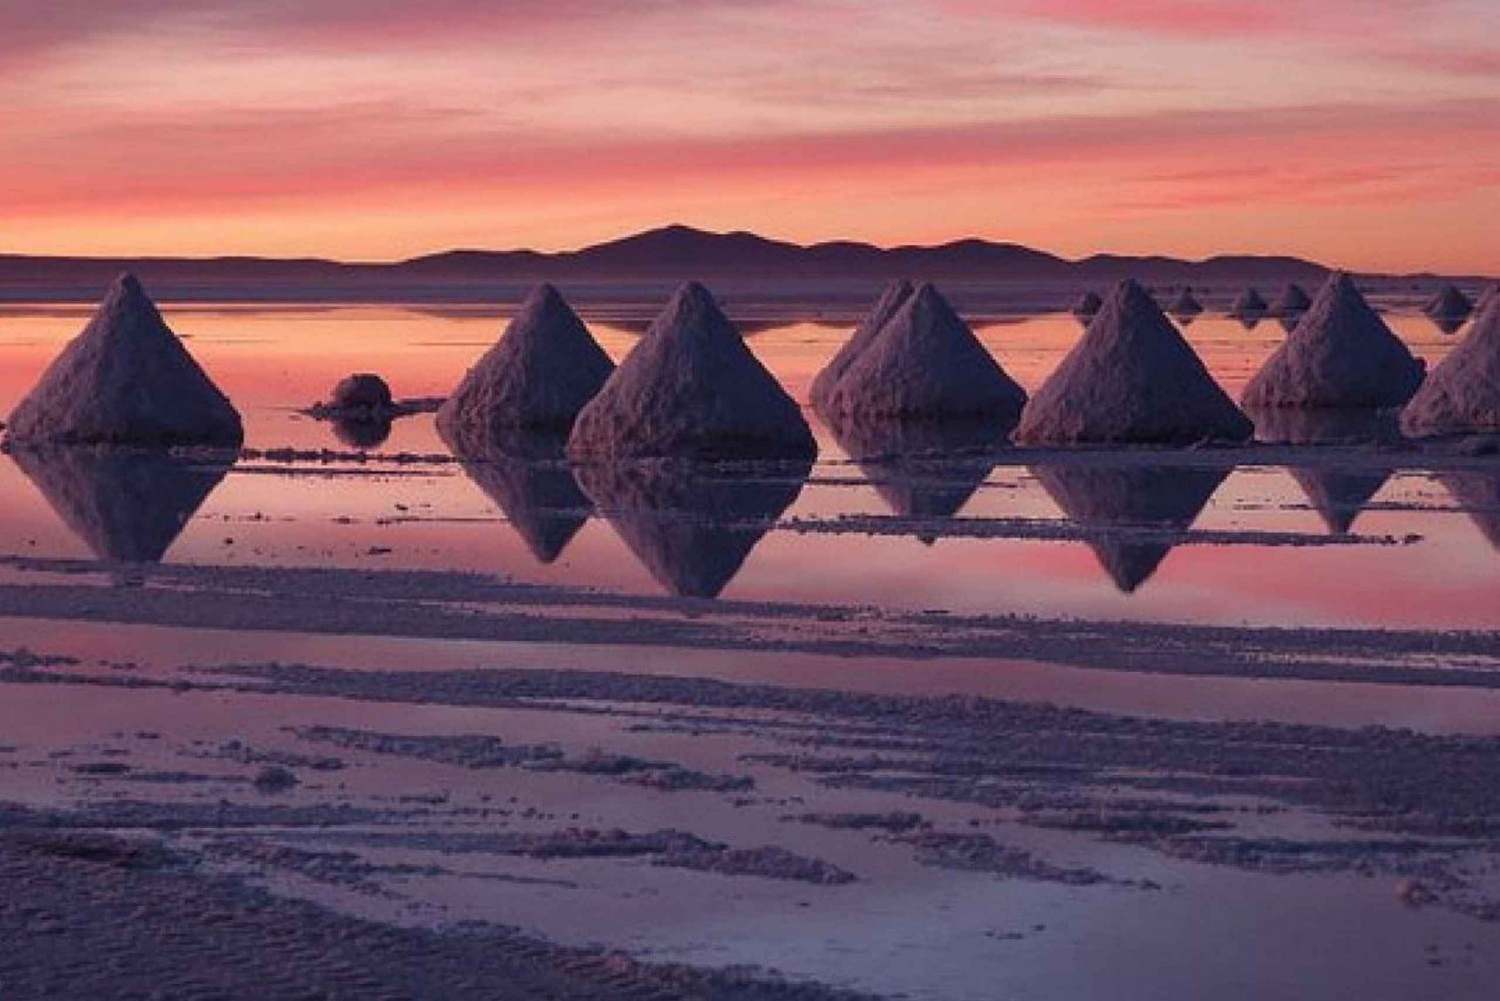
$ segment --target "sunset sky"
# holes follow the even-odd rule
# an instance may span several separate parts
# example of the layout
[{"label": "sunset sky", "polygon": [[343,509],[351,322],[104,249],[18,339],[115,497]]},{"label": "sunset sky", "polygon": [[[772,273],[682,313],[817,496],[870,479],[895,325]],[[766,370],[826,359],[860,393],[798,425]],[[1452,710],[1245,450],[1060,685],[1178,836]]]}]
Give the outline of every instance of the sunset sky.
[{"label": "sunset sky", "polygon": [[1470,0],[479,0],[0,0],[0,252],[103,254],[252,254],[389,259],[457,246],[569,248],[672,221],[805,241],[846,237],[888,244],[977,236],[1023,242],[1074,257],[1102,250],[1202,256],[1223,252],[1296,253],[1356,269],[1500,272],[1500,2]]}]

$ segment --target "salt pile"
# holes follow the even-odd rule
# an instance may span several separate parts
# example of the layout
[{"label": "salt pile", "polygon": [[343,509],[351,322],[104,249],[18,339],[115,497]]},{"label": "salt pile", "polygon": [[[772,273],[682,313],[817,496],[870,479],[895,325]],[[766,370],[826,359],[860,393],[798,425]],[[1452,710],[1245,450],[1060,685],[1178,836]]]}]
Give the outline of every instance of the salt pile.
[{"label": "salt pile", "polygon": [[1235,301],[1231,309],[1231,315],[1241,319],[1260,318],[1268,311],[1269,306],[1255,288],[1251,287],[1244,290]]},{"label": "salt pile", "polygon": [[1307,311],[1312,306],[1312,301],[1304,289],[1294,283],[1289,283],[1285,288],[1271,310],[1274,315],[1280,318],[1294,318]]},{"label": "salt pile", "polygon": [[453,441],[447,442],[470,479],[491,499],[534,556],[541,564],[553,564],[587,521],[593,505],[581,491],[565,458],[565,436],[560,432],[535,429],[516,429],[508,439],[491,437],[489,452],[462,451]]},{"label": "salt pile", "polygon": [[1500,284],[1492,284],[1481,293],[1475,304],[1474,310],[1476,316],[1483,316],[1486,311],[1500,301]]},{"label": "salt pile", "polygon": [[1500,305],[1491,305],[1479,318],[1460,344],[1436,367],[1402,411],[1402,428],[1413,437],[1500,431]]},{"label": "salt pile", "polygon": [[1194,296],[1190,287],[1184,287],[1172,303],[1169,309],[1170,313],[1178,317],[1195,317],[1203,312],[1204,308],[1198,299]]},{"label": "salt pile", "polygon": [[1092,319],[1103,306],[1103,299],[1096,291],[1088,290],[1076,302],[1072,311],[1075,316],[1085,319]]},{"label": "salt pile", "polygon": [[804,458],[785,468],[748,474],[689,462],[655,460],[593,463],[576,467],[579,484],[654,579],[672,594],[681,597],[716,598],[740,570],[752,550],[798,496],[812,465]]},{"label": "salt pile", "polygon": [[822,413],[883,417],[949,418],[987,416],[1014,424],[1026,402],[1026,392],[1002,369],[933,285],[924,283],[917,287],[849,364],[818,405]]},{"label": "salt pile", "polygon": [[27,443],[238,446],[244,439],[240,416],[170,330],[136,278],[128,273],[117,280],[87,327],[55,359],[26,398],[19,403],[8,420],[11,441]]},{"label": "salt pile", "polygon": [[198,509],[226,475],[229,469],[159,449],[137,450],[103,447],[46,447],[15,449],[11,456],[24,474],[35,484],[61,519],[101,561],[136,563],[159,562]]},{"label": "salt pile", "polygon": [[615,368],[610,359],[555,288],[544,283],[531,292],[501,338],[467,373],[437,413],[437,426],[445,439],[461,451],[487,452],[513,428],[535,428],[567,433],[580,410],[599,392]]},{"label": "salt pile", "polygon": [[1430,298],[1424,307],[1424,311],[1429,317],[1460,320],[1467,317],[1475,306],[1463,292],[1449,283]]},{"label": "salt pile", "polygon": [[857,357],[871,344],[884,326],[900,309],[915,290],[914,284],[906,279],[889,283],[870,312],[831,360],[816,376],[810,389],[810,401],[821,411],[826,412],[825,402],[834,387]]},{"label": "salt pile", "polygon": [[1248,410],[1278,407],[1339,408],[1389,407],[1404,404],[1421,384],[1426,368],[1391,331],[1366,301],[1347,274],[1333,273],[1297,326],[1248,383],[1241,401]]},{"label": "salt pile", "polygon": [[681,287],[650,330],[578,416],[568,443],[569,456],[576,459],[614,459],[632,457],[724,457],[811,458],[817,453],[814,438],[797,405],[747,347],[736,328],[720,310],[708,290],[695,282]]},{"label": "salt pile", "polygon": [[1021,444],[1140,443],[1183,444],[1210,439],[1242,441],[1251,436],[1254,427],[1212,378],[1198,356],[1139,284],[1129,279],[1116,286],[1080,340],[1026,407],[1014,439]]},{"label": "salt pile", "polygon": [[1131,594],[1153,575],[1173,547],[1173,537],[1189,529],[1228,474],[1228,470],[1140,466],[1114,467],[1061,464],[1031,467],[1033,473],[1067,518],[1079,526],[1099,561],[1120,591]]},{"label": "salt pile", "polygon": [[355,412],[371,416],[392,411],[394,404],[391,391],[384,378],[372,373],[356,373],[343,379],[335,386],[330,398],[329,409],[348,414]]}]

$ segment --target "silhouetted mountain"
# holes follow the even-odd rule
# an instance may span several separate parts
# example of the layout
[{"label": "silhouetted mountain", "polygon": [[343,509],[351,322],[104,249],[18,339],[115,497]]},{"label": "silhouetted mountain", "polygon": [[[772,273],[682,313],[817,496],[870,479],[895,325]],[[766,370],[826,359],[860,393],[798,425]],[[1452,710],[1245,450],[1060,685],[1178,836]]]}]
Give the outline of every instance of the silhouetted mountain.
[{"label": "silhouetted mountain", "polygon": [[[313,258],[89,258],[0,255],[0,298],[16,299],[94,295],[123,271],[133,271],[167,298],[378,300],[492,299],[503,289],[539,282],[676,282],[686,279],[752,282],[882,282],[902,276],[945,282],[1100,284],[1129,276],[1157,284],[1218,284],[1318,282],[1328,273],[1322,264],[1288,256],[1218,256],[1200,262],[1161,256],[1096,255],[1074,261],[1021,245],[970,238],[933,246],[880,247],[855,241],[832,241],[806,246],[744,232],[714,233],[682,225],[671,225],[572,251],[456,249],[389,263],[349,263]],[[1408,277],[1436,286],[1445,279],[1424,275]]]}]

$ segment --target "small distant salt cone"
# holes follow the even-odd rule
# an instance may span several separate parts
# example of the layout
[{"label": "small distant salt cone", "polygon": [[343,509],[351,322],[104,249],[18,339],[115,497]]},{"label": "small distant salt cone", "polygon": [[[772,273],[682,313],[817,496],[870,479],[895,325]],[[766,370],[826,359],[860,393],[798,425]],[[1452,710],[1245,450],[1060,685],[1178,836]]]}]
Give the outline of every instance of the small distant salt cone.
[{"label": "small distant salt cone", "polygon": [[1330,534],[1343,535],[1349,532],[1358,516],[1388,480],[1392,471],[1380,469],[1354,471],[1308,466],[1289,468],[1289,473],[1302,489],[1312,507],[1323,521]]},{"label": "small distant salt cone", "polygon": [[138,450],[115,448],[40,446],[13,450],[12,458],[43,495],[61,519],[101,561],[145,564],[160,561],[189,521],[228,472],[228,468],[159,449]]},{"label": "small distant salt cone", "polygon": [[1463,292],[1450,284],[1445,286],[1430,299],[1424,307],[1424,311],[1429,317],[1456,320],[1463,320],[1473,311],[1474,305]]},{"label": "small distant salt cone", "polygon": [[19,444],[115,444],[153,446],[206,445],[233,447],[244,441],[241,417],[170,330],[135,277],[127,274],[118,279],[84,331],[63,350],[9,417],[9,440]]},{"label": "small distant salt cone", "polygon": [[834,387],[857,357],[873,342],[879,332],[900,309],[915,290],[913,283],[905,279],[891,282],[884,290],[871,311],[831,360],[816,376],[810,389],[810,401],[821,411],[826,411],[825,404]]},{"label": "small distant salt cone", "polygon": [[1092,319],[1103,306],[1103,299],[1098,293],[1092,290],[1087,290],[1076,302],[1072,310],[1075,316],[1085,320]]},{"label": "small distant salt cone", "polygon": [[446,440],[461,453],[487,453],[494,450],[495,441],[507,438],[514,428],[533,428],[566,434],[580,410],[598,393],[614,369],[613,363],[554,287],[544,284],[534,288],[501,338],[467,373],[437,413],[437,425]]},{"label": "small distant salt cone", "polygon": [[919,286],[850,364],[819,406],[824,414],[852,414],[864,417],[908,417],[930,419],[988,416],[1014,424],[1026,402],[1026,393],[998,364],[934,286],[925,283]]},{"label": "small distant salt cone", "polygon": [[1196,317],[1204,311],[1204,307],[1194,295],[1191,289],[1185,286],[1172,303],[1168,311],[1175,317]]},{"label": "small distant salt cone", "polygon": [[672,457],[809,459],[816,455],[816,442],[798,406],[748,348],[736,328],[720,310],[709,291],[695,282],[682,286],[648,332],[577,418],[568,445],[568,455],[575,460]]},{"label": "small distant salt cone", "polygon": [[1412,437],[1422,437],[1500,431],[1500,305],[1491,305],[1479,318],[1460,344],[1435,368],[1402,412],[1401,426]]},{"label": "small distant salt cone", "polygon": [[1247,385],[1241,400],[1246,409],[1266,409],[1274,407],[1331,408],[1392,407],[1406,403],[1421,384],[1426,369],[1373,310],[1347,275],[1335,272],[1320,291],[1312,307]]},{"label": "small distant salt cone", "polygon": [[1298,317],[1312,306],[1312,301],[1304,289],[1294,283],[1289,283],[1271,308],[1272,315],[1284,319],[1293,319]]},{"label": "small distant salt cone", "polygon": [[1079,526],[1100,563],[1122,593],[1133,593],[1149,579],[1173,548],[1172,534],[1187,532],[1228,474],[1227,469],[1202,469],[1149,466],[1112,467],[1060,464],[1032,467],[1032,471],[1067,518]]},{"label": "small distant salt cone", "polygon": [[554,563],[590,517],[593,505],[580,489],[565,459],[565,436],[559,432],[530,428],[513,430],[508,438],[490,439],[490,453],[462,452],[449,442],[469,478],[490,498],[540,564]]},{"label": "small distant salt cone", "polygon": [[594,462],[576,468],[579,485],[652,576],[672,594],[683,597],[716,598],[733,579],[757,544],[799,495],[812,463],[806,458],[773,475],[736,473],[706,465],[673,461]]},{"label": "small distant salt cone", "polygon": [[1260,318],[1268,311],[1269,307],[1263,297],[1252,287],[1244,290],[1235,301],[1231,309],[1231,315],[1241,319]]},{"label": "small distant salt cone", "polygon": [[1013,440],[1020,444],[1047,445],[1139,443],[1187,444],[1205,440],[1244,441],[1254,432],[1252,424],[1213,379],[1196,353],[1141,286],[1129,279],[1119,284],[1068,356],[1028,402]]}]

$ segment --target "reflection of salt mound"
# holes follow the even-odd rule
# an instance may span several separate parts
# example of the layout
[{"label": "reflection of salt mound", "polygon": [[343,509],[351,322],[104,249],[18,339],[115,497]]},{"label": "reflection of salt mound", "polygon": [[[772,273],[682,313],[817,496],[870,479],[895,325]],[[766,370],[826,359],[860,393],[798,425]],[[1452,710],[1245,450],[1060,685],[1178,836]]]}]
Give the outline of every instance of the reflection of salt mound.
[{"label": "reflection of salt mound", "polygon": [[1184,287],[1172,303],[1168,311],[1175,316],[1180,318],[1195,317],[1204,311],[1204,307],[1194,295],[1190,287]]},{"label": "reflection of salt mound", "polygon": [[811,403],[826,413],[826,402],[833,389],[853,362],[875,339],[881,330],[900,309],[916,289],[910,281],[899,280],[889,284],[884,290],[871,311],[825,367],[816,375],[810,390]]},{"label": "reflection of salt mound", "polygon": [[490,451],[465,451],[460,443],[447,441],[469,478],[493,501],[539,562],[547,565],[555,561],[586,522],[593,506],[579,488],[564,456],[566,439],[561,433],[535,429],[514,429],[507,435],[490,434]]},{"label": "reflection of salt mound", "polygon": [[354,417],[344,416],[332,420],[332,429],[336,438],[342,443],[352,448],[361,449],[375,448],[385,443],[393,432],[394,422],[390,416],[379,416]]},{"label": "reflection of salt mound", "polygon": [[1373,311],[1347,274],[1332,274],[1308,312],[1247,385],[1241,400],[1247,409],[1279,407],[1338,408],[1388,407],[1406,403],[1421,382],[1426,368]]},{"label": "reflection of salt mound", "polygon": [[1227,475],[1228,470],[1140,466],[1094,467],[1070,464],[1031,467],[1032,471],[1067,518],[1082,528],[1097,558],[1122,593],[1133,593],[1153,574],[1174,546],[1170,540],[1132,538],[1132,533],[1187,532]]},{"label": "reflection of salt mound", "polygon": [[1460,507],[1467,509],[1472,520],[1496,550],[1500,550],[1500,476],[1492,472],[1464,471],[1453,471],[1440,474],[1438,478]]},{"label": "reflection of salt mound", "polygon": [[170,330],[137,280],[128,273],[117,280],[83,332],[67,345],[9,417],[9,436],[13,441],[97,444],[170,445],[192,444],[238,446],[244,438],[240,416]]},{"label": "reflection of salt mound", "polygon": [[857,414],[862,416],[940,418],[988,416],[1014,423],[1026,401],[1025,391],[1009,377],[932,284],[920,284],[846,367],[819,404],[824,414]]},{"label": "reflection of salt mound", "polygon": [[101,560],[113,562],[159,562],[196,511],[227,474],[228,467],[159,450],[138,450],[101,447],[45,447],[13,449],[11,457],[42,493],[61,519]]},{"label": "reflection of salt mound", "polygon": [[1402,426],[1410,435],[1419,436],[1500,431],[1500,307],[1492,306],[1480,316],[1464,339],[1432,372],[1403,411],[1401,417]]},{"label": "reflection of salt mound", "polygon": [[552,285],[542,284],[531,292],[501,338],[467,373],[438,412],[437,425],[446,440],[462,442],[466,448],[482,451],[510,428],[541,428],[567,433],[579,411],[596,395],[614,369],[613,363]]},{"label": "reflection of salt mound", "polygon": [[648,332],[578,416],[567,448],[573,458],[720,457],[812,458],[817,445],[797,405],[747,347],[740,335],[703,286],[691,282],[681,287]]},{"label": "reflection of salt mound", "polygon": [[1072,310],[1075,316],[1087,320],[1096,315],[1103,306],[1103,299],[1096,291],[1088,290],[1077,301]]},{"label": "reflection of salt mound", "polygon": [[1429,317],[1453,320],[1462,320],[1468,316],[1475,306],[1463,292],[1450,283],[1433,295],[1424,306],[1424,311]]},{"label": "reflection of salt mound", "polygon": [[1183,444],[1208,439],[1243,441],[1253,432],[1250,422],[1219,387],[1191,347],[1137,283],[1128,280],[1115,287],[1082,338],[1026,406],[1014,440],[1024,444],[1133,443]]},{"label": "reflection of salt mound", "polygon": [[1268,311],[1269,307],[1265,300],[1252,286],[1244,290],[1235,301],[1231,309],[1231,315],[1241,319],[1259,319]]},{"label": "reflection of salt mound", "polygon": [[1306,467],[1289,467],[1288,471],[1304,492],[1311,506],[1319,515],[1331,534],[1339,535],[1348,533],[1360,513],[1390,477],[1390,470],[1351,470],[1310,466]]},{"label": "reflection of salt mound", "polygon": [[587,464],[575,468],[578,482],[651,575],[675,596],[712,598],[718,596],[738,572],[753,548],[798,496],[812,463],[803,459],[791,469],[753,472],[716,469],[711,466],[656,460]]},{"label": "reflection of salt mound", "polygon": [[850,415],[830,417],[829,427],[841,448],[861,467],[877,491],[896,514],[905,517],[948,517],[959,511],[993,469],[993,462],[982,457],[1004,443],[1010,427],[1006,422],[986,419],[934,421],[915,419],[862,418]]},{"label": "reflection of salt mound", "polygon": [[1294,283],[1289,283],[1278,298],[1271,308],[1271,312],[1279,318],[1288,318],[1295,319],[1311,307],[1312,301],[1304,289]]}]

